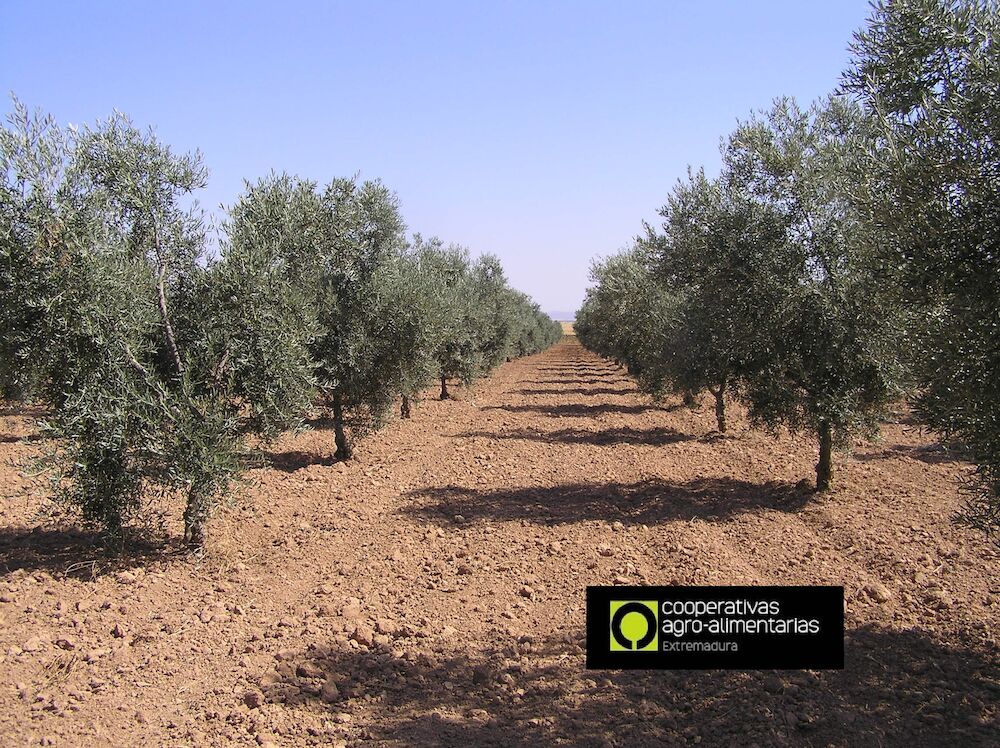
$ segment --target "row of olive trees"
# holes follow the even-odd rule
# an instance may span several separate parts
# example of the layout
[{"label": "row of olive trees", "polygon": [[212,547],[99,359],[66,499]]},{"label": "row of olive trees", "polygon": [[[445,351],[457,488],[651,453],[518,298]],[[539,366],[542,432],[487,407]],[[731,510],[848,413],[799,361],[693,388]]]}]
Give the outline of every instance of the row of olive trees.
[{"label": "row of olive trees", "polygon": [[55,493],[116,536],[153,491],[183,493],[185,533],[190,544],[203,545],[211,508],[248,463],[250,449],[297,425],[317,405],[332,412],[337,458],[351,457],[352,438],[382,426],[397,397],[408,415],[410,401],[432,382],[457,377],[468,383],[507,358],[539,351],[559,338],[559,329],[528,298],[510,288],[495,257],[472,260],[465,250],[419,239],[408,244],[396,197],[379,182],[337,178],[325,186],[282,175],[252,183],[227,216],[218,257],[208,251],[205,222],[191,195],[208,179],[199,154],[179,155],[119,114],[94,127],[64,129],[16,104],[8,126],[0,130],[0,386],[7,395],[30,396],[49,406],[42,425],[54,439],[48,458]]},{"label": "row of olive trees", "polygon": [[657,395],[669,389],[691,395],[706,389],[713,394],[719,432],[727,430],[725,399],[734,394],[746,404],[752,422],[772,430],[782,426],[815,433],[819,450],[815,484],[820,491],[831,486],[833,446],[874,430],[885,409],[899,394],[898,353],[902,330],[897,304],[879,280],[875,234],[851,195],[852,164],[867,133],[860,110],[843,99],[830,99],[803,112],[791,100],[781,100],[767,113],[739,126],[723,145],[723,173],[712,181],[699,172],[678,183],[662,211],[662,231],[649,227],[634,249],[595,268],[595,281],[578,319],[578,334],[584,344],[627,365],[645,389]]},{"label": "row of olive trees", "polygon": [[873,434],[887,405],[909,393],[927,422],[966,447],[980,467],[964,519],[992,533],[1000,527],[1000,298],[998,111],[1000,89],[999,12],[993,3],[952,0],[899,0],[876,5],[866,30],[856,35],[853,63],[840,93],[803,111],[792,100],[779,100],[770,111],[741,124],[722,145],[722,172],[713,180],[698,171],[676,185],[662,211],[662,227],[649,227],[632,250],[598,264],[576,326],[579,337],[589,348],[624,363],[650,393],[712,391],[720,431],[726,430],[726,393],[743,401],[754,424],[812,430],[818,440],[817,489],[831,485],[833,447],[858,435]]}]

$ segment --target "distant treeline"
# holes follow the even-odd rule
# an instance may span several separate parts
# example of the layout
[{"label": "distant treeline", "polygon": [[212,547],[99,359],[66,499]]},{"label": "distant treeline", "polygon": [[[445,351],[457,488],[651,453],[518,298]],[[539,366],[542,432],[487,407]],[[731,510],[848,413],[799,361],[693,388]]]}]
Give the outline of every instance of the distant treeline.
[{"label": "distant treeline", "polygon": [[876,4],[866,28],[854,36],[852,62],[837,93],[805,109],[786,97],[742,124],[722,143],[722,172],[714,179],[697,170],[678,182],[660,212],[662,226],[648,226],[630,250],[594,265],[588,296],[575,322],[579,339],[594,351],[624,364],[649,393],[680,392],[689,398],[706,388],[715,396],[718,431],[726,431],[726,398],[742,401],[754,426],[811,431],[818,441],[817,490],[831,487],[834,448],[860,436],[873,436],[889,405],[908,395],[920,417],[979,464],[961,519],[992,534],[1000,531],[1000,45],[1000,13],[996,3],[947,0],[896,0]]}]

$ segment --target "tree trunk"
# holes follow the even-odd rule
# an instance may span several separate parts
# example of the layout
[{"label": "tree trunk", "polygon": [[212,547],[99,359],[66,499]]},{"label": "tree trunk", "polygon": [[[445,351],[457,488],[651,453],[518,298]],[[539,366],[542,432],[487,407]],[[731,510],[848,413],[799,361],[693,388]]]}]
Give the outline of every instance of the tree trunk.
[{"label": "tree trunk", "polygon": [[163,255],[161,248],[155,218],[152,227],[155,253],[159,264],[159,271],[157,281],[157,288],[158,304],[163,327],[171,352],[178,377],[182,378],[185,372],[183,360],[178,347],[168,311],[165,286],[167,270],[168,268],[166,259]]},{"label": "tree trunk", "polygon": [[336,451],[334,455],[336,459],[347,460],[351,458],[353,450],[344,427],[344,418],[342,400],[340,394],[334,396],[333,401],[333,416],[335,437]]},{"label": "tree trunk", "polygon": [[184,539],[187,546],[193,550],[201,549],[205,545],[207,533],[208,504],[203,495],[197,490],[193,488],[188,491],[187,501],[184,513]]},{"label": "tree trunk", "polygon": [[440,399],[445,400],[449,398],[449,394],[447,386],[447,380],[446,376],[442,375],[441,378],[441,386]]},{"label": "tree trunk", "polygon": [[400,412],[401,417],[407,419],[411,417],[411,409],[410,400],[408,396],[404,394],[402,397]]},{"label": "tree trunk", "polygon": [[710,389],[715,398],[715,410],[717,422],[717,428],[720,433],[725,433],[727,429],[726,415],[725,410],[725,394],[727,383],[725,376],[720,383],[718,389]]},{"label": "tree trunk", "polygon": [[816,468],[816,491],[827,491],[830,487],[833,475],[832,456],[832,428],[830,422],[824,419],[820,421],[818,429],[819,447],[819,458]]}]

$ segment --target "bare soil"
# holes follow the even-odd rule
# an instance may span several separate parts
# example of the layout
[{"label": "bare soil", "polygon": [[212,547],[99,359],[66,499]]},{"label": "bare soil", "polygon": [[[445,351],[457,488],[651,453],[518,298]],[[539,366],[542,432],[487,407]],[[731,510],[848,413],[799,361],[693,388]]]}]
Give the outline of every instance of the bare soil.
[{"label": "bare soil", "polygon": [[[625,745],[987,746],[1000,744],[999,553],[976,534],[951,523],[969,467],[905,418],[883,427],[883,441],[837,457],[834,490],[819,496],[796,484],[813,474],[815,447],[809,438],[751,432],[735,408],[730,436],[714,434],[714,409],[651,404],[619,369],[589,354],[571,338],[542,354],[506,364],[492,377],[446,403],[427,398],[404,420],[361,443],[353,462],[334,463],[332,433],[322,429],[285,437],[243,490],[216,515],[206,555],[193,559],[178,550],[177,510],[148,530],[152,541],[110,557],[63,515],[40,515],[39,484],[16,465],[44,449],[28,414],[7,408],[0,419],[0,745]],[[842,671],[694,672],[584,670],[584,587],[611,584],[843,584],[846,589],[846,668]]]}]

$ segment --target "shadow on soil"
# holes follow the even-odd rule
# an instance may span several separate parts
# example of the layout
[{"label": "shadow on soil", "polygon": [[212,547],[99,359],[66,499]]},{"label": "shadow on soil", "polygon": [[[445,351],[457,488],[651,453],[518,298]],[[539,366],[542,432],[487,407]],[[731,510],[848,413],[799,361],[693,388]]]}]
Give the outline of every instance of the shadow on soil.
[{"label": "shadow on soil", "polygon": [[179,542],[174,542],[161,534],[153,537],[143,530],[143,537],[126,537],[123,543],[108,544],[100,533],[72,528],[62,529],[34,528],[0,528],[0,574],[8,574],[17,570],[46,571],[55,576],[65,576],[88,580],[126,569],[146,565],[184,552]]},{"label": "shadow on soil", "polygon": [[576,364],[572,365],[540,366],[535,370],[543,372],[561,374],[573,373],[597,375],[605,374],[610,375],[620,374],[622,370],[612,367],[596,366],[584,364]]},{"label": "shadow on soil", "polygon": [[265,465],[283,472],[290,473],[315,465],[324,466],[332,466],[339,462],[331,453],[325,454],[319,454],[297,450],[291,450],[282,452],[265,451],[262,456]]},{"label": "shadow on soil", "polygon": [[[290,706],[312,702],[319,708],[341,713],[346,706],[357,716],[343,727],[333,729],[339,737],[383,744],[425,746],[527,746],[560,744],[578,746],[719,745],[916,746],[995,746],[998,678],[991,656],[975,644],[943,645],[921,630],[898,631],[868,627],[849,632],[843,671],[730,672],[726,671],[585,671],[581,632],[515,643],[513,636],[500,634],[492,646],[455,654],[434,631],[424,640],[406,638],[354,649],[343,634],[337,639],[288,656],[278,665],[277,680],[264,686],[265,699]],[[320,688],[328,679],[338,685],[339,693],[330,704],[320,698]]]},{"label": "shadow on soil", "polygon": [[332,430],[334,426],[334,420],[331,414],[327,413],[319,413],[304,419],[304,424],[307,428],[321,430]]},{"label": "shadow on soil", "polygon": [[32,404],[14,401],[6,401],[0,400],[0,416],[11,417],[9,416],[35,418],[40,418],[44,416],[48,413],[47,409],[39,405]]},{"label": "shadow on soil", "polygon": [[929,464],[936,464],[962,462],[966,460],[959,451],[950,449],[940,444],[932,444],[919,446],[901,445],[895,445],[876,452],[872,452],[864,454],[853,454],[854,459],[865,462],[902,457],[920,461]]},{"label": "shadow on soil", "polygon": [[39,434],[30,434],[21,436],[8,434],[0,434],[0,443],[6,443],[10,444],[19,443],[29,443],[41,441],[44,438]]},{"label": "shadow on soil", "polygon": [[520,394],[531,395],[569,395],[574,394],[585,395],[613,395],[622,396],[636,393],[634,387],[613,388],[607,387],[590,387],[588,388],[578,387],[572,388],[524,388],[514,391]]},{"label": "shadow on soil", "polygon": [[802,509],[817,497],[810,488],[782,483],[756,484],[729,478],[700,478],[680,484],[646,481],[628,484],[567,484],[551,487],[515,488],[483,491],[453,486],[418,490],[408,494],[419,501],[404,512],[437,522],[460,514],[468,520],[484,519],[505,521],[524,520],[547,524],[559,524],[598,520],[609,522],[617,520],[627,524],[654,524],[668,521],[697,519],[723,521],[735,516],[771,510],[790,512]]},{"label": "shadow on soil", "polygon": [[505,405],[484,407],[483,410],[500,410],[519,413],[535,413],[552,416],[563,417],[591,417],[603,414],[613,413],[620,414],[640,414],[651,411],[664,409],[649,404],[633,405],[612,404],[604,403],[591,405],[578,403],[550,405]]},{"label": "shadow on soil", "polygon": [[486,438],[524,440],[558,444],[610,445],[619,444],[627,444],[661,446],[694,439],[694,437],[666,427],[660,427],[648,429],[637,429],[629,427],[619,427],[593,431],[582,429],[566,429],[554,431],[536,431],[524,429],[500,432],[479,431],[459,434],[454,438]]},{"label": "shadow on soil", "polygon": [[[39,406],[16,402],[4,401],[0,400],[0,417],[17,417],[29,419],[38,419],[44,417],[48,411]],[[0,443],[12,444],[17,443],[27,443],[41,441],[44,437],[38,433],[30,433],[22,435],[0,433]]]},{"label": "shadow on soil", "polygon": [[[555,377],[557,378],[526,380],[522,380],[523,384],[536,385],[560,385],[564,384],[573,385],[602,385],[615,384],[614,380],[610,380],[606,377],[595,378],[593,377]],[[559,387],[555,392],[561,393],[574,392],[573,388]],[[632,387],[626,391],[634,392],[636,388]],[[628,381],[623,379],[622,382]]]}]

